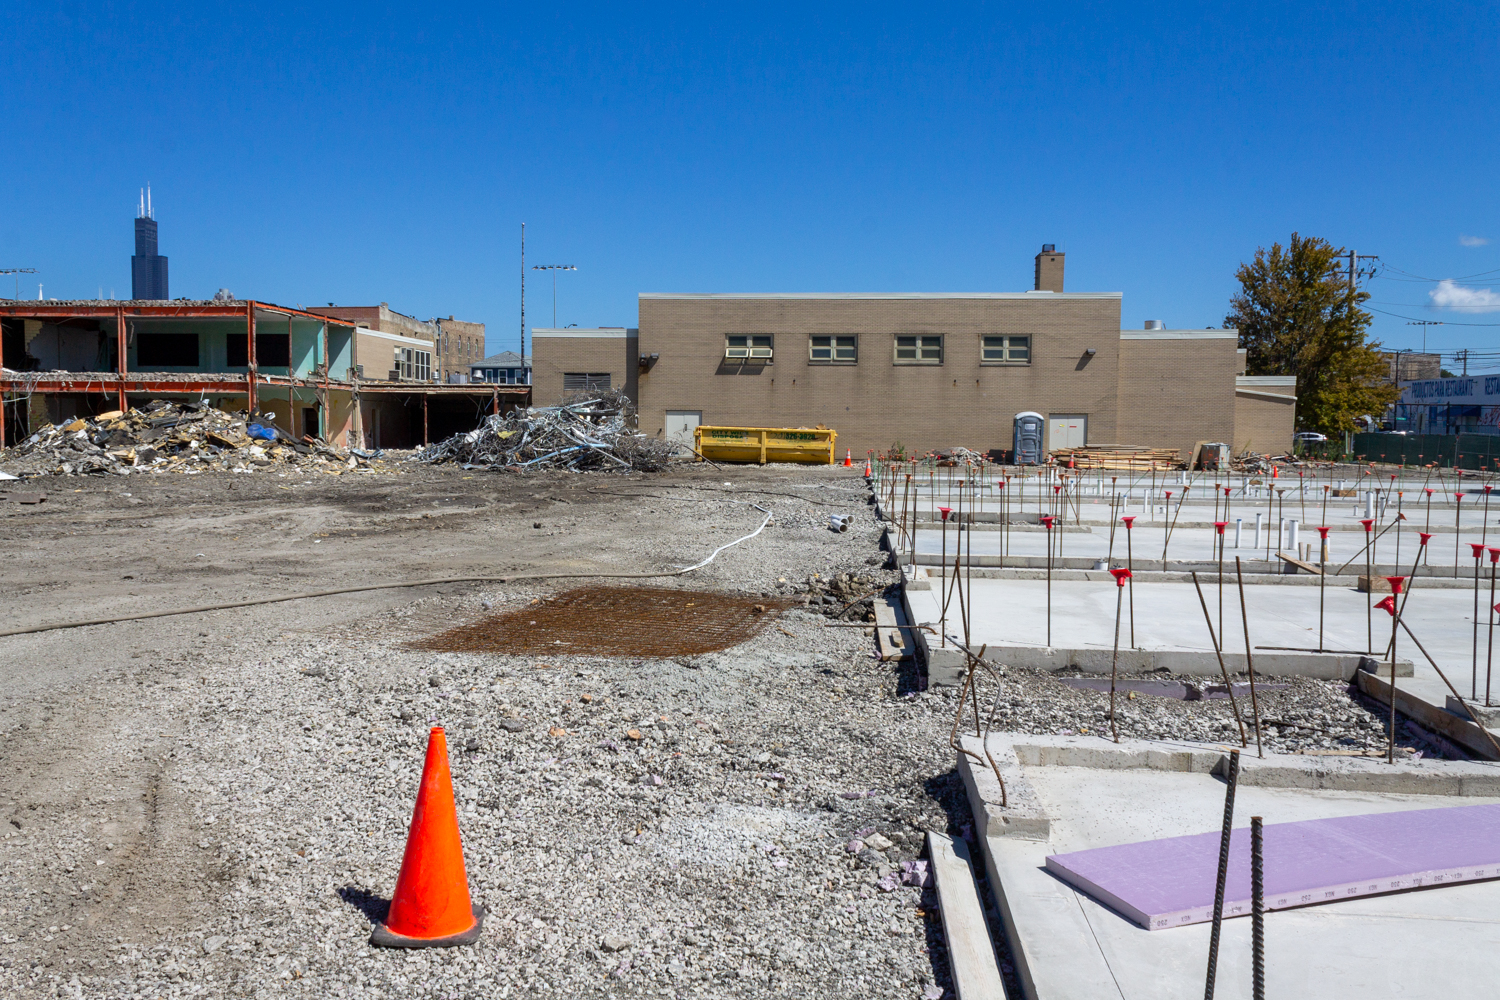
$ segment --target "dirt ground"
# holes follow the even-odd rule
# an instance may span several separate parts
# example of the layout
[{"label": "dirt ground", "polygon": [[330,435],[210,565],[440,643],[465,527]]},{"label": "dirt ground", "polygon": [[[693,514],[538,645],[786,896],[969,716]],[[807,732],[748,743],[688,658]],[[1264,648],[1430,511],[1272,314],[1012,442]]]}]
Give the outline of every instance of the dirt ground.
[{"label": "dirt ground", "polygon": [[[389,590],[0,638],[0,858],[0,991],[9,996],[618,996],[941,996],[949,983],[930,889],[902,882],[928,828],[960,832],[966,814],[947,743],[952,694],[919,692],[916,678],[872,658],[870,633],[801,609],[772,614],[757,638],[720,654],[659,659],[420,652],[411,642],[575,585],[521,581]],[[416,467],[397,475],[213,474],[29,480],[43,504],[0,503],[0,538],[9,557],[0,599],[5,629],[402,579],[529,572],[641,572],[679,569],[772,521],[702,569],[652,585],[791,598],[837,603],[890,582],[866,490],[850,469],[716,469],[697,465],[658,475],[505,474]],[[490,914],[475,948],[416,952],[372,950],[365,941],[395,882],[429,723],[447,725],[472,889]],[[828,530],[828,513],[854,515],[847,533]]]}]

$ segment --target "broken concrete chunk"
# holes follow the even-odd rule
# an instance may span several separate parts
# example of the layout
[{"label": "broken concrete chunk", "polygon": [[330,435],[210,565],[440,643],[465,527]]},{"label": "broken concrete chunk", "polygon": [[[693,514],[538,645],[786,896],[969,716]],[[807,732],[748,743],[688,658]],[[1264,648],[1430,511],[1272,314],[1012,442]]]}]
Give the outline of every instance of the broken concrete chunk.
[{"label": "broken concrete chunk", "polygon": [[601,946],[605,951],[612,952],[618,952],[630,948],[633,944],[633,940],[625,935],[613,933],[604,936],[601,942]]},{"label": "broken concrete chunk", "polygon": [[884,852],[888,850],[893,846],[893,842],[889,839],[877,832],[878,833],[872,833],[864,838],[866,845],[875,850]]}]

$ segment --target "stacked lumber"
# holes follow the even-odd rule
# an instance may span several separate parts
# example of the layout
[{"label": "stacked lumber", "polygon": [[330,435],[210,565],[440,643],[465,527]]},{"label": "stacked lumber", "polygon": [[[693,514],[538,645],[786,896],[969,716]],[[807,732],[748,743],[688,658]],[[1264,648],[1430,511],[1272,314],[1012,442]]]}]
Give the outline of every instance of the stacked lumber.
[{"label": "stacked lumber", "polygon": [[1070,461],[1073,468],[1083,470],[1122,471],[1163,471],[1182,467],[1179,449],[1135,447],[1118,445],[1096,445],[1077,448],[1055,449],[1050,454],[1057,465],[1067,467]]}]

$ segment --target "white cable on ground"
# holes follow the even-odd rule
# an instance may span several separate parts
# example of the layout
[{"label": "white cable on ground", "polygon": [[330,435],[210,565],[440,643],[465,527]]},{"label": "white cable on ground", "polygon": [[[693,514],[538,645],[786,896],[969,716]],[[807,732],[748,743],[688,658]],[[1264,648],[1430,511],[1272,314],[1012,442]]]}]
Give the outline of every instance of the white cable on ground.
[{"label": "white cable on ground", "polygon": [[520,580],[580,579],[650,579],[676,577],[701,568],[712,562],[718,554],[759,534],[772,520],[772,513],[756,504],[740,501],[721,501],[751,506],[766,513],[766,518],[755,531],[716,549],[705,559],[694,565],[674,570],[651,573],[549,573],[449,577],[342,588],[175,609],[131,615],[57,623],[0,631],[1,637],[213,611],[226,610],[319,597],[384,590],[469,582],[490,582],[507,583]]}]

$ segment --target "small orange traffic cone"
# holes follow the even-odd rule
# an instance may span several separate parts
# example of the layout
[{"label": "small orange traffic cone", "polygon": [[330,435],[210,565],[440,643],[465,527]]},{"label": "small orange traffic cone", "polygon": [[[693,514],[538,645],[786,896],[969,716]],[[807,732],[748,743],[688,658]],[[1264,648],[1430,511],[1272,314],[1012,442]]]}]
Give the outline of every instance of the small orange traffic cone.
[{"label": "small orange traffic cone", "polygon": [[871,463],[867,457],[866,467],[865,465],[863,476],[868,479],[872,477]]},{"label": "small orange traffic cone", "polygon": [[846,459],[843,467],[852,467],[852,450],[846,450]]},{"label": "small orange traffic cone", "polygon": [[386,921],[376,925],[369,943],[386,947],[445,947],[473,943],[479,937],[484,910],[470,901],[443,727],[432,727],[423,772],[403,860]]}]

